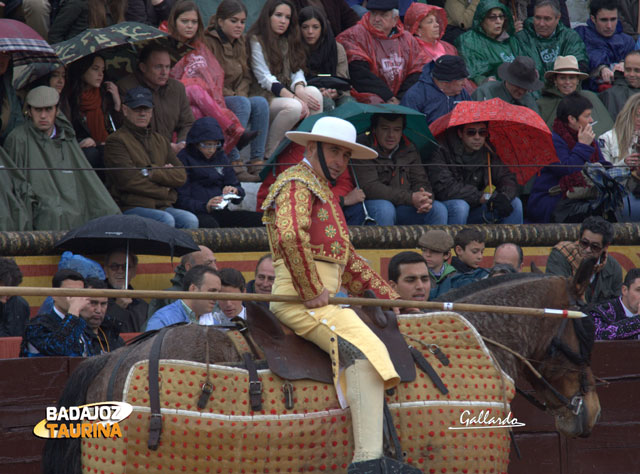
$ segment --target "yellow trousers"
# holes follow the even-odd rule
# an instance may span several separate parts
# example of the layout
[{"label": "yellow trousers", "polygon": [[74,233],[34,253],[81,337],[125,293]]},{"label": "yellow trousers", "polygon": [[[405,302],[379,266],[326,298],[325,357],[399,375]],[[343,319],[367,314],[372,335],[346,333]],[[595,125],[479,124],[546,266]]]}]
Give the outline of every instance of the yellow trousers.
[{"label": "yellow trousers", "polygon": [[[301,304],[271,302],[270,308],[280,321],[300,336],[314,343],[331,356],[334,382],[342,408],[348,406],[345,395],[346,386],[340,366],[338,351],[338,337],[341,337],[356,347],[364,354],[383,380],[385,389],[396,386],[400,379],[392,363],[385,345],[368,327],[353,310],[332,304],[319,308],[310,309]],[[342,270],[340,265],[321,261],[315,261],[316,267],[324,286],[332,296],[338,292],[341,284]],[[271,293],[279,295],[298,295],[292,283],[292,277],[282,260],[274,261],[275,280]]]}]

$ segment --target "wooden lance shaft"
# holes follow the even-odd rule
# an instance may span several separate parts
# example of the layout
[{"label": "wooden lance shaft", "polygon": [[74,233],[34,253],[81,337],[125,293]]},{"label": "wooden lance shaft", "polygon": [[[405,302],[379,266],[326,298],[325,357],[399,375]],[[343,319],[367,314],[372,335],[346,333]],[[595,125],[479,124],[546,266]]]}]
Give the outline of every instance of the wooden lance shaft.
[{"label": "wooden lance shaft", "polygon": [[[13,296],[73,296],[119,298],[201,299],[301,303],[300,299],[296,296],[264,294],[200,292],[166,291],[156,290],[92,289],[25,287],[0,287],[0,295]],[[388,308],[394,307],[467,312],[482,312],[543,317],[572,318],[581,318],[587,316],[579,311],[552,309],[459,303],[398,300],[390,300],[350,297],[330,297],[329,302],[339,305],[376,306]]]}]

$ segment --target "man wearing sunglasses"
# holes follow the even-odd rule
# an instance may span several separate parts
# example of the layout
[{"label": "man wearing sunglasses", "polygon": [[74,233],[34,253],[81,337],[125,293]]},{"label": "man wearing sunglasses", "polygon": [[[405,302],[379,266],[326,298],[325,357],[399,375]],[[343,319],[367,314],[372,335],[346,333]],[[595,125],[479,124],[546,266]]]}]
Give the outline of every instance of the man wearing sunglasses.
[{"label": "man wearing sunglasses", "polygon": [[620,265],[607,251],[610,244],[613,240],[614,234],[613,225],[601,217],[597,216],[591,216],[584,220],[580,229],[580,238],[574,242],[563,241],[557,244],[552,250],[547,261],[546,273],[556,275],[568,277],[573,276],[584,258],[596,258],[597,262],[588,288],[585,293],[585,298],[588,303],[595,303],[618,297],[621,293],[622,281],[622,270]]},{"label": "man wearing sunglasses", "polygon": [[449,129],[440,140],[440,149],[435,152],[427,169],[436,199],[444,204],[447,209],[449,224],[494,223],[523,224],[522,204],[517,195],[517,182],[515,176],[504,164],[488,142],[489,134],[487,123],[477,122]]}]

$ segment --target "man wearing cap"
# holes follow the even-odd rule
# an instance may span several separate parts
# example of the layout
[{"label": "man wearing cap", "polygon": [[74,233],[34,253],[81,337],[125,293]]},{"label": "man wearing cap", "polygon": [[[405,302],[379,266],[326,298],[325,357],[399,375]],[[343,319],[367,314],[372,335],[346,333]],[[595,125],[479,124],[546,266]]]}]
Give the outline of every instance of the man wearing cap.
[{"label": "man wearing cap", "polygon": [[438,118],[452,111],[456,104],[462,101],[472,100],[468,93],[463,87],[466,79],[469,75],[464,61],[461,57],[452,55],[443,55],[434,61],[426,64],[423,68],[419,81],[410,88],[402,98],[401,105],[408,106],[426,115],[427,126]]},{"label": "man wearing cap", "polygon": [[455,267],[448,263],[451,256],[451,250],[454,244],[453,239],[445,230],[429,230],[419,238],[418,245],[427,264],[430,273],[436,285],[439,284],[448,277],[456,273]]},{"label": "man wearing cap", "polygon": [[[15,128],[8,136],[4,144],[5,149],[18,168],[25,168],[22,172],[31,190],[22,198],[36,202],[28,202],[28,207],[33,210],[33,230],[67,230],[81,225],[94,218],[119,213],[119,209],[90,165],[75,138],[75,134],[69,122],[57,118],[59,95],[54,88],[43,86],[32,89],[28,94],[25,101],[28,120]],[[74,170],[74,168],[86,168],[87,170]]]},{"label": "man wearing cap", "polygon": [[[150,89],[155,107],[153,117],[151,121],[151,130],[164,136],[171,144],[173,150],[176,154],[186,145],[186,136],[194,121],[194,118],[184,86],[180,81],[170,77],[171,65],[171,59],[168,50],[160,45],[152,43],[143,48],[138,59],[138,67],[135,73],[125,77],[117,82],[121,98],[130,89],[141,86]],[[176,143],[173,143],[174,132],[176,136]]]},{"label": "man wearing cap", "polygon": [[107,168],[116,168],[107,172],[107,184],[112,195],[125,214],[132,214],[153,219],[177,228],[198,228],[199,223],[197,217],[189,211],[174,208],[173,205],[177,199],[177,188],[186,182],[187,176],[185,171],[166,138],[160,134],[151,130],[150,125],[154,111],[151,91],[144,87],[135,87],[128,90],[124,97],[122,110],[125,117],[123,126],[108,137],[105,145],[104,160]]},{"label": "man wearing cap", "polygon": [[513,62],[504,63],[498,67],[498,75],[502,81],[489,81],[479,86],[472,94],[473,99],[477,101],[483,101],[495,98],[499,98],[510,104],[527,107],[539,114],[538,106],[534,97],[531,92],[540,90],[544,83],[538,79],[538,72],[535,67],[533,59],[523,56],[517,56]]},{"label": "man wearing cap", "polygon": [[367,5],[368,11],[357,24],[339,34],[336,39],[344,46],[349,64],[349,71],[352,83],[356,89],[352,94],[358,101],[368,103],[389,103],[398,104],[407,90],[417,82],[424,64],[429,60],[419,42],[404,28],[399,18],[398,0],[368,0]]},{"label": "man wearing cap", "polygon": [[557,57],[571,55],[576,57],[583,72],[588,70],[589,61],[583,41],[576,32],[561,22],[561,8],[557,0],[536,0],[533,11],[533,16],[524,21],[523,29],[516,34],[516,38],[521,45],[524,55],[532,58],[535,62],[539,77],[543,77],[545,72],[552,70]]},{"label": "man wearing cap", "polygon": [[281,173],[271,188],[262,205],[275,271],[275,281],[272,288],[272,294],[298,296],[302,303],[271,303],[270,308],[281,321],[301,336],[317,345],[331,356],[335,386],[341,405],[351,407],[355,449],[353,461],[347,471],[351,473],[385,472],[393,466],[399,472],[422,472],[406,466],[397,461],[383,457],[383,412],[384,390],[398,385],[399,379],[385,346],[351,309],[329,303],[329,297],[344,287],[352,294],[359,295],[370,288],[379,299],[399,298],[391,287],[358,255],[350,241],[348,228],[338,200],[329,187],[346,169],[350,159],[371,159],[377,156],[376,151],[356,143],[356,129],[351,123],[335,117],[323,117],[314,124],[311,132],[287,132],[288,139],[306,147],[303,161]]}]

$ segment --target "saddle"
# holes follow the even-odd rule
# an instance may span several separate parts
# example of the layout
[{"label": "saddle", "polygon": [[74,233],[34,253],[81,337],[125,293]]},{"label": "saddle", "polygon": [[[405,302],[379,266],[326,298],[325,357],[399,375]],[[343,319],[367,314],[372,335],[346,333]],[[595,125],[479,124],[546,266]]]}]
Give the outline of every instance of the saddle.
[{"label": "saddle", "polygon": [[[297,335],[279,321],[273,313],[255,302],[246,302],[248,333],[263,351],[271,371],[285,380],[310,379],[325,383],[333,383],[330,356],[314,344]],[[380,307],[363,307],[362,312],[358,313],[362,320],[386,346],[396,371],[400,376],[402,382],[411,382],[417,377],[413,358],[403,337],[399,330],[396,315],[392,312],[383,312]]]}]

